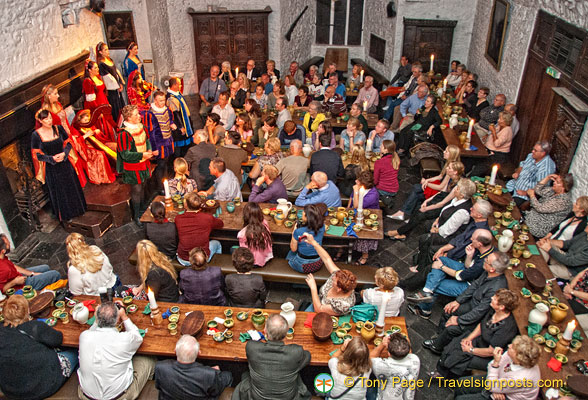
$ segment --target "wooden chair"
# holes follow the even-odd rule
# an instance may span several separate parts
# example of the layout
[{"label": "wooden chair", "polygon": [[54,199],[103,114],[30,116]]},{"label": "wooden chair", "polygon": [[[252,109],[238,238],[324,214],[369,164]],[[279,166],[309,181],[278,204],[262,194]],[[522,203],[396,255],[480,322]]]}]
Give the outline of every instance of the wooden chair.
[{"label": "wooden chair", "polygon": [[335,63],[337,66],[337,71],[341,71],[346,74],[348,70],[348,48],[328,48],[325,53],[324,66],[326,69],[331,63]]}]

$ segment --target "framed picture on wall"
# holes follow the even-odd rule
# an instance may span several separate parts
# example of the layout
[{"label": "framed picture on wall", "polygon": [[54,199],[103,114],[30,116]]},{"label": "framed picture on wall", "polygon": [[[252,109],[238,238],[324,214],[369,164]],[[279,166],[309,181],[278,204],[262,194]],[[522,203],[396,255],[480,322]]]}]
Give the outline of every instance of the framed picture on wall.
[{"label": "framed picture on wall", "polygon": [[106,35],[106,43],[110,49],[126,49],[129,44],[137,41],[134,25],[132,11],[103,11],[103,22]]},{"label": "framed picture on wall", "polygon": [[510,6],[507,0],[494,0],[487,40],[485,57],[498,70],[500,70],[502,56],[508,22],[509,10]]}]

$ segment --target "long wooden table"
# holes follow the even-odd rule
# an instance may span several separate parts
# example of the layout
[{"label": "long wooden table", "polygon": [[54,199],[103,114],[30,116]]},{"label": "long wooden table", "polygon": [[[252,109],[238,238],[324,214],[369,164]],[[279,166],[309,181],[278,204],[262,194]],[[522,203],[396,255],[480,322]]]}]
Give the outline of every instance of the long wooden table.
[{"label": "long wooden table", "polygon": [[[174,336],[169,333],[166,319],[161,326],[154,326],[151,322],[150,316],[142,314],[147,302],[136,300],[132,302],[138,306],[138,311],[129,316],[133,322],[141,329],[147,330],[142,344],[138,350],[138,354],[175,357],[175,345],[180,336],[179,330],[185,318],[185,313],[191,311],[203,311],[206,322],[216,317],[225,318],[223,313],[226,307],[193,305],[158,302],[160,310],[166,310],[170,307],[176,305],[180,306],[180,319],[178,323],[178,334]],[[202,333],[198,338],[200,345],[200,351],[199,358],[216,360],[246,362],[245,343],[239,342],[239,334],[254,329],[250,317],[244,321],[236,320],[236,314],[241,311],[251,312],[252,309],[237,308],[231,307],[234,312],[235,325],[231,329],[234,335],[233,343],[215,342],[212,337],[206,334],[206,327],[204,327]],[[319,366],[326,366],[330,357],[329,353],[338,348],[331,340],[320,342],[315,339],[310,328],[303,326],[309,313],[305,312],[296,312],[297,317],[294,327],[294,339],[284,339],[285,344],[298,344],[302,346],[312,354],[310,365]],[[63,345],[70,347],[79,347],[79,335],[90,326],[86,324],[79,324],[71,319],[67,325],[59,321],[54,328],[63,333]],[[402,334],[408,335],[404,317],[386,317],[385,329],[389,329],[393,325],[400,326]],[[100,301],[98,297],[88,296],[76,296],[75,300],[83,300],[96,299],[97,305]],[[358,336],[353,323],[350,335]],[[269,314],[279,313],[279,310],[269,310],[263,310]],[[373,349],[373,342],[368,345]]]},{"label": "long wooden table", "polygon": [[[238,232],[243,228],[243,212],[246,202],[242,202],[240,206],[236,206],[233,213],[229,213],[226,208],[227,201],[219,201],[222,212],[218,218],[223,219],[224,227],[220,230]],[[382,211],[377,209],[371,209],[371,213],[377,215],[379,223],[377,230],[371,230],[366,227],[357,233],[359,239],[364,239],[379,240],[384,238],[383,229],[383,222]],[[272,234],[291,235],[295,227],[288,228],[284,225],[279,225],[267,214],[264,219],[268,222]],[[154,221],[151,213],[148,208],[141,218],[141,222],[146,223]],[[179,211],[174,208],[174,210],[165,214],[169,222],[173,222]],[[348,240],[353,238],[346,235],[340,236],[330,234],[327,232],[325,236],[337,239]],[[269,203],[258,203],[262,209],[267,208],[274,209],[276,204]],[[164,201],[164,196],[157,196],[153,201]],[[292,206],[297,209],[302,209],[303,207]],[[329,217],[325,222],[329,225]]]},{"label": "long wooden table", "polygon": [[[369,114],[364,111],[363,115],[366,119],[369,129],[374,129],[379,119],[377,114]],[[330,117],[329,121],[332,127],[339,128],[346,128],[348,122],[341,118],[337,121],[337,117]],[[293,111],[290,111],[294,121],[296,121],[301,124],[304,118],[305,112],[301,112],[295,108]],[[268,115],[269,111],[264,111],[262,114],[262,120]],[[349,115],[349,112],[345,113],[345,114]]]},{"label": "long wooden table", "polygon": [[[462,157],[483,158],[488,157],[489,153],[479,137],[474,130],[472,130],[471,139],[471,145],[477,148],[476,150],[466,149],[464,147],[460,142],[459,137],[460,132],[449,127],[448,120],[444,119],[443,109],[444,103],[440,100],[437,101],[437,109],[443,121],[444,128],[441,129],[444,138],[447,145],[454,145],[460,148],[460,154]],[[465,114],[461,113],[460,117],[465,117]]]},{"label": "long wooden table", "polygon": [[[531,299],[523,297],[520,290],[525,287],[533,292],[526,279],[521,280],[516,278],[513,274],[514,271],[521,271],[526,272],[526,263],[533,263],[540,272],[545,276],[546,280],[552,279],[553,275],[550,270],[545,261],[541,255],[533,255],[527,259],[519,256],[520,262],[519,266],[513,269],[508,269],[505,273],[508,283],[509,288],[519,296],[519,305],[513,312],[516,321],[521,335],[527,335],[528,317],[530,312],[535,306]],[[568,363],[563,365],[560,372],[555,372],[548,367],[547,363],[555,353],[542,351],[538,364],[541,371],[541,379],[546,380],[564,379],[569,375],[578,375],[579,373],[574,365],[577,361],[583,359],[588,360],[588,343],[584,339],[583,346],[575,353],[570,351],[567,355],[568,359]],[[556,297],[563,303],[569,306],[569,302],[566,300],[560,287],[554,281],[552,295]],[[558,324],[554,324],[563,332],[570,321],[576,318],[570,306],[566,319]],[[518,220],[521,216],[520,211],[515,207],[512,212],[512,218]],[[525,245],[535,245],[536,243],[532,235],[528,234],[529,238]],[[546,333],[548,325],[552,324],[550,317],[544,329],[540,332],[542,335]],[[489,219],[490,226],[493,227],[495,223],[495,218],[491,215]],[[513,231],[515,242],[521,231]],[[585,337],[582,329],[576,319],[576,327],[582,332],[582,336]],[[504,207],[493,206],[495,210],[504,211]],[[548,299],[539,292],[543,300]],[[506,228],[502,227],[499,231],[500,234]],[[543,395],[548,388],[542,388]],[[512,249],[508,253],[512,258]],[[541,344],[542,350],[546,347]],[[511,196],[508,194],[503,194],[503,196]]]}]

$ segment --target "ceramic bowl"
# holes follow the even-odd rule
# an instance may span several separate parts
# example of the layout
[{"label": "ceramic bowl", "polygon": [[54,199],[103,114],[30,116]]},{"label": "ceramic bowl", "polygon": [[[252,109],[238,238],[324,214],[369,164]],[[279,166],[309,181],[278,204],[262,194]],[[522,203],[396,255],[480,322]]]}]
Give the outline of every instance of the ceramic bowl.
[{"label": "ceramic bowl", "polygon": [[291,213],[288,215],[288,219],[291,221],[295,221],[297,218],[297,214],[295,213]]},{"label": "ceramic bowl", "polygon": [[224,325],[226,328],[230,328],[233,327],[235,322],[234,321],[232,318],[227,318],[229,319],[225,319],[224,324]]},{"label": "ceramic bowl", "polygon": [[377,347],[382,343],[382,338],[375,338],[373,344],[374,342],[374,346]]},{"label": "ceramic bowl", "polygon": [[269,208],[263,208],[262,211],[264,215],[269,215],[271,211]]},{"label": "ceramic bowl", "polygon": [[170,312],[173,314],[179,314],[180,310],[180,307],[178,306],[173,306],[170,308]]},{"label": "ceramic bowl", "polygon": [[55,302],[55,307],[58,309],[64,309],[65,307],[65,302],[63,301],[59,301]]},{"label": "ceramic bowl", "polygon": [[215,328],[219,325],[218,324],[216,321],[212,320],[207,322],[207,327],[210,328]]},{"label": "ceramic bowl", "polygon": [[173,314],[169,316],[168,319],[170,323],[177,323],[179,320],[179,314]]},{"label": "ceramic bowl", "polygon": [[371,211],[367,209],[364,209],[363,212],[364,217],[368,217],[371,213]]},{"label": "ceramic bowl", "polygon": [[550,339],[551,340],[547,340],[546,339],[545,344],[548,348],[552,349],[556,347],[556,343],[555,341]]},{"label": "ceramic bowl", "polygon": [[239,321],[243,321],[247,319],[248,317],[248,313],[242,311],[237,314],[237,318]]},{"label": "ceramic bowl", "polygon": [[58,320],[54,317],[49,317],[51,318],[47,318],[45,322],[48,326],[52,327],[56,325],[57,321]]},{"label": "ceramic bowl", "polygon": [[552,297],[548,297],[548,301],[550,304],[551,305],[556,305],[561,301],[556,297],[550,296]]},{"label": "ceramic bowl", "polygon": [[292,228],[294,224],[295,223],[291,220],[289,220],[284,222],[284,226],[287,228]]},{"label": "ceramic bowl", "polygon": [[547,330],[549,334],[553,336],[557,336],[560,332],[560,328],[554,325],[549,325]]},{"label": "ceramic bowl", "polygon": [[372,226],[374,221],[370,219],[368,219],[364,221],[364,224],[369,227],[371,227]]},{"label": "ceramic bowl", "polygon": [[531,297],[532,302],[534,303],[538,303],[542,300],[540,295],[536,294],[533,294]]},{"label": "ceramic bowl", "polygon": [[213,340],[217,342],[222,342],[224,339],[225,338],[223,333],[221,332],[216,332],[213,336]]},{"label": "ceramic bowl", "polygon": [[133,299],[133,297],[131,296],[125,296],[123,299],[123,304],[128,305],[132,303]]},{"label": "ceramic bowl", "polygon": [[377,214],[370,214],[369,217],[371,220],[376,221],[378,218]]},{"label": "ceramic bowl", "polygon": [[224,333],[225,340],[226,339],[232,339],[234,335],[232,331],[228,330]]},{"label": "ceramic bowl", "polygon": [[67,302],[67,306],[71,308],[75,307],[75,306],[78,302],[75,300],[70,300]]},{"label": "ceramic bowl", "polygon": [[356,232],[357,232],[361,231],[362,227],[361,229],[361,226],[360,226],[356,224],[357,225],[354,225],[352,229]]},{"label": "ceramic bowl", "polygon": [[529,240],[529,236],[526,234],[520,234],[518,238],[524,240],[524,241],[528,241]]},{"label": "ceramic bowl", "polygon": [[331,213],[335,212],[336,208],[335,210],[335,207],[328,207],[328,212]]},{"label": "ceramic bowl", "polygon": [[226,318],[231,318],[233,314],[233,310],[229,308],[224,310],[224,314]]},{"label": "ceramic bowl", "polygon": [[527,263],[524,265],[528,268],[536,268],[536,265],[532,263]]},{"label": "ceramic bowl", "polygon": [[350,331],[352,327],[351,323],[348,322],[344,322],[346,323],[341,324],[340,328],[346,330],[346,331]]},{"label": "ceramic bowl", "polygon": [[578,349],[582,346],[582,342],[576,339],[573,339],[570,343],[570,347],[573,349]]},{"label": "ceramic bowl", "polygon": [[511,258],[510,261],[510,265],[514,267],[518,266],[520,263],[520,259],[516,258]]},{"label": "ceramic bowl", "polygon": [[536,343],[540,344],[544,344],[545,343],[545,339],[542,335],[538,334],[537,334],[533,336],[533,340],[534,339]]},{"label": "ceramic bowl", "polygon": [[338,219],[334,218],[333,217],[330,221],[331,226],[332,225],[335,225],[335,227],[338,223],[339,222]]},{"label": "ceramic bowl", "polygon": [[134,304],[131,304],[126,307],[126,312],[130,314],[131,314],[137,311],[138,310],[138,306]]},{"label": "ceramic bowl", "polygon": [[498,211],[495,211],[493,214],[496,219],[500,219],[502,217],[502,213]]},{"label": "ceramic bowl", "polygon": [[335,331],[336,335],[340,338],[343,338],[346,334],[347,336],[347,331],[344,329],[338,329]]},{"label": "ceramic bowl", "polygon": [[392,334],[395,333],[402,331],[400,327],[396,325],[392,325],[390,328],[390,331],[392,331]]},{"label": "ceramic bowl", "polygon": [[566,364],[568,361],[568,359],[566,355],[558,353],[556,353],[555,356],[555,358],[563,364]]},{"label": "ceramic bowl", "polygon": [[523,255],[522,253],[523,258],[527,259],[531,257],[532,255],[532,253],[528,250],[523,251]]},{"label": "ceramic bowl", "polygon": [[349,334],[347,334],[343,336],[343,340],[348,340],[349,338],[349,340],[353,339],[353,336]]},{"label": "ceramic bowl", "polygon": [[56,318],[60,318],[59,317],[63,311],[61,309],[57,309],[52,312],[52,316]]},{"label": "ceramic bowl", "polygon": [[24,293],[27,293],[32,292],[33,289],[31,285],[24,285],[22,289]]}]

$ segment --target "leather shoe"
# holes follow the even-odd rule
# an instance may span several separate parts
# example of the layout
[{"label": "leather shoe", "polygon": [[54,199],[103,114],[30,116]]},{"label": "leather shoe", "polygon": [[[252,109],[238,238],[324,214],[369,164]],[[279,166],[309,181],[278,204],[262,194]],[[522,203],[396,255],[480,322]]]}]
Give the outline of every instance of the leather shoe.
[{"label": "leather shoe", "polygon": [[427,349],[433,353],[437,355],[441,355],[442,351],[436,347],[435,348],[434,341],[430,339],[423,341],[422,346],[422,347]]}]

